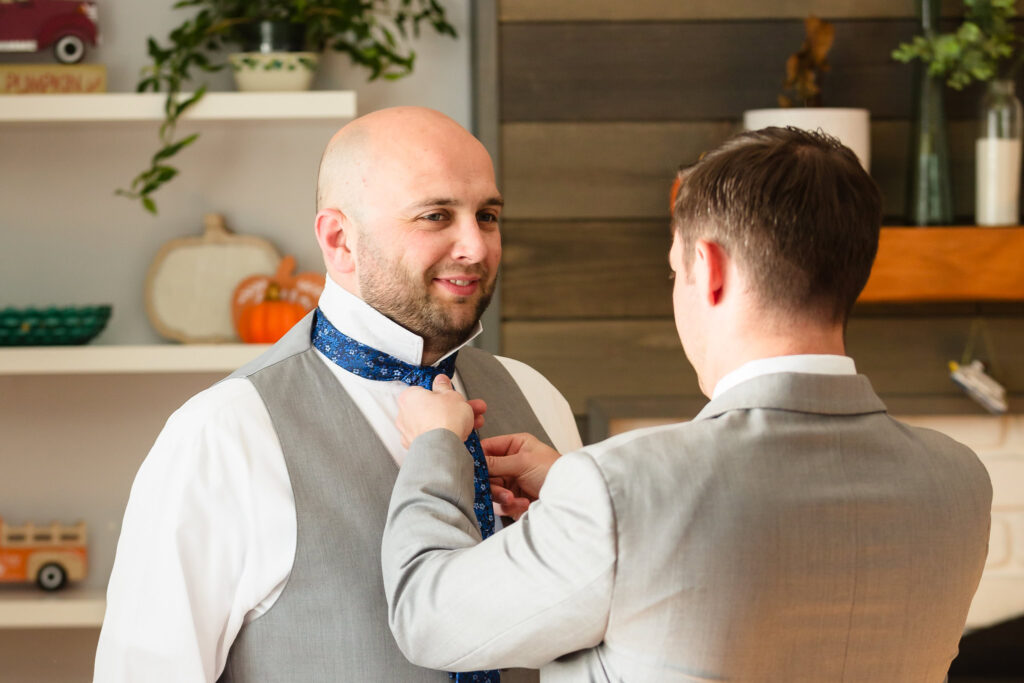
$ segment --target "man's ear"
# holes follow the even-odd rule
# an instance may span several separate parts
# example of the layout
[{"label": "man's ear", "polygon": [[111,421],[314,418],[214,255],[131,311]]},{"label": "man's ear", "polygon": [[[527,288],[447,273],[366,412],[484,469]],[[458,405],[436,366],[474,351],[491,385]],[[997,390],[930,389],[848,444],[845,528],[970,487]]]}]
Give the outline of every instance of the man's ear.
[{"label": "man's ear", "polygon": [[719,244],[705,240],[696,240],[694,247],[695,256],[693,266],[694,274],[701,298],[707,303],[712,306],[718,305],[724,296],[726,284],[726,272],[728,257],[725,251]]},{"label": "man's ear", "polygon": [[336,273],[340,275],[351,274],[355,272],[356,264],[354,254],[355,241],[354,236],[354,227],[350,219],[341,210],[330,208],[318,212],[315,219],[315,229],[316,237],[329,272]]}]

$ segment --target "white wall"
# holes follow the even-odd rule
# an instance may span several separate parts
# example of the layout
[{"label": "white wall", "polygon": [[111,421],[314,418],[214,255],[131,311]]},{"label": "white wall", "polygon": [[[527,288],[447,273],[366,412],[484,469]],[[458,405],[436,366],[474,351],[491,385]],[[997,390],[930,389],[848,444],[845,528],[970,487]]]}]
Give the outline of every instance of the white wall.
[{"label": "white wall", "polygon": [[[161,213],[154,219],[137,204],[113,195],[114,189],[128,183],[156,149],[157,124],[0,124],[0,307],[111,303],[115,309],[109,325],[94,344],[142,344],[162,341],[145,318],[143,295],[145,272],[161,244],[171,239],[199,233],[204,212],[222,212],[236,231],[266,237],[283,253],[295,253],[302,271],[323,269],[312,231],[315,174],[322,148],[340,122],[260,122],[183,124],[182,131],[199,130],[200,140],[174,160],[183,174],[155,196]],[[101,588],[108,579],[123,510],[135,472],[167,416],[191,394],[217,380],[222,373],[175,375],[0,376],[0,515],[14,521],[85,520],[89,526],[91,570],[85,586]],[[344,56],[329,55],[314,87],[357,90],[358,113],[396,104],[419,104],[439,109],[469,127],[471,114],[469,0],[444,0],[459,40],[423,33],[415,74],[403,80],[366,84],[364,72],[352,69]],[[0,683],[84,683],[90,680],[97,629],[10,630],[0,627]],[[162,37],[186,15],[169,10],[173,0],[100,0],[102,44],[88,59],[108,65],[108,91],[131,92],[144,60],[146,35]],[[26,63],[51,59],[45,55],[5,55],[5,61]],[[212,81],[218,89],[230,89],[230,74],[217,74]],[[35,589],[0,585],[0,601],[12,592]]]},{"label": "white wall", "polygon": [[[134,202],[113,195],[115,188],[126,186],[157,148],[157,123],[82,124],[0,124],[0,306],[40,306],[70,304],[113,303],[115,313],[96,344],[160,342],[144,313],[143,286],[146,270],[160,245],[170,239],[199,233],[204,212],[223,212],[234,231],[269,238],[281,252],[296,254],[301,270],[323,270],[312,232],[314,184],[317,164],[324,144],[341,122],[266,122],[181,124],[179,132],[200,131],[200,140],[173,160],[182,175],[154,195],[161,213],[155,219]],[[416,44],[418,56],[415,74],[402,80],[365,83],[367,72],[353,68],[343,54],[327,54],[314,88],[318,89],[355,89],[358,113],[399,104],[419,104],[439,109],[469,128],[471,122],[469,0],[446,0],[444,4],[460,36],[456,41],[425,30]],[[133,92],[141,67],[146,63],[145,42],[149,34],[161,40],[189,14],[186,10],[171,10],[172,2],[122,2],[99,0],[102,43],[86,60],[107,65],[109,92]],[[224,72],[210,77],[211,89],[232,90],[230,73]],[[36,55],[6,55],[4,60],[14,62],[53,61],[47,52]]]}]

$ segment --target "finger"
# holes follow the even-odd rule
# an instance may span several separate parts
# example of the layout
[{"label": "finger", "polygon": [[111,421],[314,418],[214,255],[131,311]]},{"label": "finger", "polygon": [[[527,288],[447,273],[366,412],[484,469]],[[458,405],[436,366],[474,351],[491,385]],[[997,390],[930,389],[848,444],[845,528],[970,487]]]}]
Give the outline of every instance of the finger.
[{"label": "finger", "polygon": [[485,455],[489,475],[499,478],[499,477],[506,481],[513,480],[522,473],[523,467],[522,459],[515,454],[496,456]]},{"label": "finger", "polygon": [[490,486],[491,490],[492,499],[499,504],[503,504],[507,502],[511,502],[515,497],[514,493],[510,490],[499,484],[494,483],[493,479]]},{"label": "finger", "polygon": [[443,374],[439,374],[435,378],[432,385],[433,390],[437,392],[453,391],[454,389],[450,378]]},{"label": "finger", "polygon": [[530,505],[530,500],[523,498],[514,498],[508,502],[499,504],[498,509],[499,514],[503,516],[508,516],[518,520],[521,515],[526,512]]},{"label": "finger", "polygon": [[400,400],[404,397],[408,400],[408,397],[414,396],[418,393],[421,393],[427,390],[423,388],[418,386],[409,386],[402,391],[399,395]]},{"label": "finger", "polygon": [[473,408],[474,414],[478,415],[482,415],[486,413],[487,407],[486,402],[482,399],[470,399],[466,402]]},{"label": "finger", "polygon": [[522,441],[524,434],[507,434],[488,438],[482,440],[481,443],[485,453],[490,456],[503,456],[515,451],[519,450],[518,444]]},{"label": "finger", "polygon": [[474,419],[474,430],[478,430],[482,428],[485,422],[485,419],[483,415],[476,415]]}]

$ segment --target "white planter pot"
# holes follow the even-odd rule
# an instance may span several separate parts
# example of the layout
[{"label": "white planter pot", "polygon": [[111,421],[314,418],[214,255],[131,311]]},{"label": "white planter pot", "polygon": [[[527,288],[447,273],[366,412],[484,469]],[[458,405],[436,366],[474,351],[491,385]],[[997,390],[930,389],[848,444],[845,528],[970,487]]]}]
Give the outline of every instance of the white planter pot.
[{"label": "white planter pot", "polygon": [[315,76],[320,54],[312,52],[243,52],[229,54],[229,60],[238,90],[243,91],[300,91],[309,89]]},{"label": "white planter pot", "polygon": [[751,110],[744,113],[743,125],[745,130],[756,130],[771,126],[782,127],[791,126],[811,131],[819,129],[838,139],[855,153],[866,171],[870,171],[870,115],[867,109],[845,108],[803,108],[795,107]]}]

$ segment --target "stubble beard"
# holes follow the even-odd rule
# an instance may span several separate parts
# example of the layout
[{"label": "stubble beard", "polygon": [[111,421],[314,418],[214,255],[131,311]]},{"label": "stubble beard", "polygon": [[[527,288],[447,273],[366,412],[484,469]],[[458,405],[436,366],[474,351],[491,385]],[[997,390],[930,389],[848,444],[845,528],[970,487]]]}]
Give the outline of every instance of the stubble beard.
[{"label": "stubble beard", "polygon": [[[390,319],[424,339],[424,355],[435,354],[440,355],[464,343],[470,336],[493,295],[494,279],[485,266],[479,264],[469,268],[450,265],[435,265],[419,278],[403,269],[399,263],[391,262],[376,250],[375,245],[367,245],[362,254],[363,265],[359,274],[360,291],[365,302]],[[470,315],[464,313],[471,304],[470,297],[461,297],[445,302],[435,299],[430,292],[432,282],[438,272],[479,277],[479,290]],[[367,260],[372,261],[372,267],[367,267]]]}]

